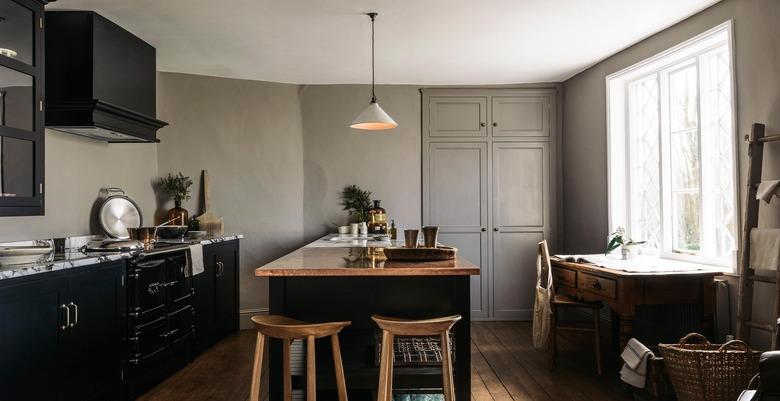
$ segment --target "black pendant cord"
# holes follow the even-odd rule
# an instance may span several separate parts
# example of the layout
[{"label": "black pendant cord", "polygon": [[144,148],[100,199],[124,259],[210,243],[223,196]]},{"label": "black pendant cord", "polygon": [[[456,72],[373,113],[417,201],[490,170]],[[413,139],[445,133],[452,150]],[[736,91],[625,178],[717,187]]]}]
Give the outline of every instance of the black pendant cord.
[{"label": "black pendant cord", "polygon": [[374,30],[375,17],[379,14],[376,13],[368,13],[371,20],[371,66],[372,84],[371,82],[372,88],[371,87],[372,96],[371,103],[376,103],[377,99],[375,93],[375,61],[374,40],[375,42],[374,35],[375,35]]}]

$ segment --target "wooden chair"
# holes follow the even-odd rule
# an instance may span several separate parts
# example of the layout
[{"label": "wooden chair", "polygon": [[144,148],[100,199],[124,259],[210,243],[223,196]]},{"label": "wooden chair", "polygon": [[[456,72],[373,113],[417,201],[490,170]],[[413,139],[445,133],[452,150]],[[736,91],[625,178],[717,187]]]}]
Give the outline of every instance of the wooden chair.
[{"label": "wooden chair", "polygon": [[291,401],[292,385],[290,366],[291,341],[297,339],[305,339],[307,343],[306,347],[307,357],[306,382],[306,401],[316,401],[315,339],[330,336],[332,346],[336,380],[339,401],[347,401],[347,395],[338,337],[338,333],[352,322],[307,323],[283,316],[273,315],[258,315],[251,318],[258,332],[254,360],[250,397],[250,401],[260,401],[260,389],[261,371],[266,336],[281,339],[283,343],[283,387],[284,401]]},{"label": "wooden chair", "polygon": [[449,333],[454,324],[461,319],[460,315],[421,320],[408,320],[375,315],[371,317],[382,331],[382,345],[381,349],[379,386],[377,394],[377,401],[392,401],[392,383],[394,352],[394,336],[428,336],[439,335],[441,343],[443,388],[445,401],[454,401],[454,390],[452,360],[451,348],[449,340]]},{"label": "wooden chair", "polygon": [[[556,364],[557,344],[557,331],[562,330],[592,332],[594,333],[594,337],[597,371],[599,377],[602,373],[602,367],[600,347],[600,316],[601,302],[587,302],[579,301],[566,295],[555,293],[555,286],[553,281],[552,285],[551,308],[552,313],[549,338],[550,362],[550,369],[554,368]],[[591,311],[592,317],[592,327],[583,326],[582,324],[563,323],[558,321],[558,315],[560,310],[565,308],[576,309],[586,309]],[[551,264],[546,239],[538,243],[538,248],[542,263],[541,273],[543,278],[542,282],[546,282],[547,272],[552,268]]]}]

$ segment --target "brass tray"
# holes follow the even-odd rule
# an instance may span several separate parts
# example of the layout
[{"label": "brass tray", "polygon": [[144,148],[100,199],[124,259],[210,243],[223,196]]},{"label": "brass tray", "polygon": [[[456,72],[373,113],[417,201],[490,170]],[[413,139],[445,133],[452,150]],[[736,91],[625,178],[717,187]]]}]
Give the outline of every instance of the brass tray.
[{"label": "brass tray", "polygon": [[458,249],[454,247],[442,246],[434,248],[427,248],[423,247],[413,248],[400,247],[394,248],[384,248],[384,254],[388,260],[422,261],[451,260],[456,258]]}]

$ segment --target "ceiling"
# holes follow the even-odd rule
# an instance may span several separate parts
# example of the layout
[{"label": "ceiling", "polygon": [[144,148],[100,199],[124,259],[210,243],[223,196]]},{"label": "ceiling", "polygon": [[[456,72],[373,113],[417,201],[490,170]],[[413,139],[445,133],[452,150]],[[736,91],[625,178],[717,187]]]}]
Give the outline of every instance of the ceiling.
[{"label": "ceiling", "polygon": [[715,3],[720,0],[343,0],[58,0],[46,9],[94,10],[129,30],[156,47],[158,70],[267,81],[308,84],[347,83],[370,83],[370,23],[365,11],[379,12],[376,24],[376,78],[378,83],[436,85],[502,84],[563,81],[598,61]]}]

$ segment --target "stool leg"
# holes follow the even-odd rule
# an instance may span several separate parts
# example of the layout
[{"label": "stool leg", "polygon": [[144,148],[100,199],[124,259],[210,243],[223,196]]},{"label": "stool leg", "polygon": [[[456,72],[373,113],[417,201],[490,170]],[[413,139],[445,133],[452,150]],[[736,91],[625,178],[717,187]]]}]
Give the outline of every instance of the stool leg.
[{"label": "stool leg", "polygon": [[597,368],[598,375],[601,376],[602,374],[602,367],[600,345],[600,309],[593,308],[594,324],[595,348]]},{"label": "stool leg", "polygon": [[549,340],[549,361],[550,359],[549,366],[551,370],[555,368],[556,363],[557,343],[557,311],[554,303],[551,307],[552,314],[551,312],[550,330],[548,336]]},{"label": "stool leg", "polygon": [[453,372],[451,357],[451,351],[449,341],[449,330],[441,332],[440,336],[442,357],[442,367],[443,383],[444,397],[445,401],[454,401],[454,395]]},{"label": "stool leg", "polygon": [[394,359],[394,335],[390,332],[388,343],[387,366],[387,386],[386,401],[393,401],[393,381]]},{"label": "stool leg", "polygon": [[390,332],[383,330],[380,360],[379,386],[377,393],[377,401],[387,401],[388,397],[388,393],[392,394],[392,388],[387,386],[392,383],[388,383],[388,374],[392,368],[393,358],[393,336]]},{"label": "stool leg", "polygon": [[307,336],[307,367],[306,390],[306,401],[316,401],[316,371],[315,348],[315,336]]},{"label": "stool leg", "polygon": [[262,370],[264,348],[265,342],[265,336],[258,331],[257,335],[255,353],[254,357],[252,378],[251,382],[250,401],[260,401],[261,370]]},{"label": "stool leg", "polygon": [[284,401],[291,401],[292,388],[291,373],[291,339],[283,339],[283,393]]},{"label": "stool leg", "polygon": [[344,374],[339,342],[338,335],[335,334],[331,336],[332,349],[334,362],[334,366],[336,378],[336,382],[338,393],[338,397],[339,401],[348,401],[347,396],[347,392],[345,382],[345,378]]}]

